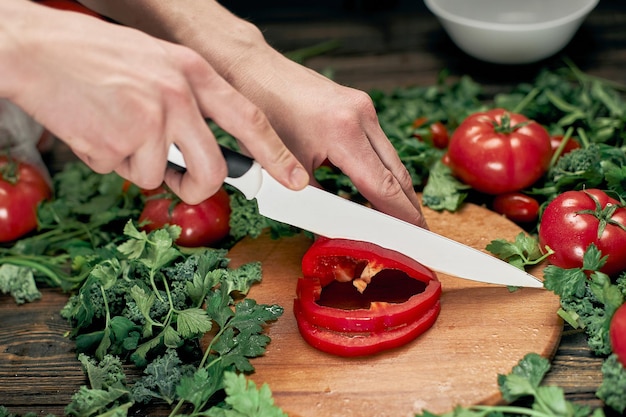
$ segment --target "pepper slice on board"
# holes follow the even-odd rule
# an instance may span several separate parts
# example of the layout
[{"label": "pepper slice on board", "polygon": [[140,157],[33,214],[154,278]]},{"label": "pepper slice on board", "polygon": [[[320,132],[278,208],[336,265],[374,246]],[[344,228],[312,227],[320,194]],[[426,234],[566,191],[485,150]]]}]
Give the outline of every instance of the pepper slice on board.
[{"label": "pepper slice on board", "polygon": [[414,322],[394,329],[375,333],[337,332],[313,325],[302,314],[298,301],[294,301],[294,310],[299,330],[304,340],[312,346],[322,351],[340,356],[351,357],[371,355],[386,350],[402,346],[412,341],[431,327],[437,319],[440,308],[439,300],[423,315]]},{"label": "pepper slice on board", "polygon": [[298,280],[294,310],[301,335],[311,345],[325,352],[342,356],[355,356],[368,355],[408,343],[433,325],[438,315],[440,308],[441,285],[434,273],[418,262],[398,252],[380,247],[372,243],[345,239],[331,239],[320,237],[305,254],[302,261],[303,278]]}]

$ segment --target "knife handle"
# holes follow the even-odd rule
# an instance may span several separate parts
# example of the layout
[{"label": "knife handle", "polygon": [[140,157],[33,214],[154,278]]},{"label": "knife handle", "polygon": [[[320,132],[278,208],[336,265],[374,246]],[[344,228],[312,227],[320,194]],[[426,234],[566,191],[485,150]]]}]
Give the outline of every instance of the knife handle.
[{"label": "knife handle", "polygon": [[[240,190],[249,201],[257,195],[262,183],[262,168],[256,161],[244,155],[220,145],[220,148],[227,165],[227,177],[224,182]],[[182,172],[186,171],[186,166],[183,155],[175,144],[171,144],[168,153],[168,165],[172,168]]]}]

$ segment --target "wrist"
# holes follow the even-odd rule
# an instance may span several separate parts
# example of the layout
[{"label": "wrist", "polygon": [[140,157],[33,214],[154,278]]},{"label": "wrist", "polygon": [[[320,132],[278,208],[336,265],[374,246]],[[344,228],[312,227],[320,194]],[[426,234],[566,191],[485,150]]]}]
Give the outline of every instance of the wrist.
[{"label": "wrist", "polygon": [[[183,15],[179,16],[179,20],[169,27],[174,41],[189,47],[201,54],[225,80],[238,89],[244,86],[250,77],[262,74],[261,68],[270,64],[275,52],[267,43],[259,28],[247,21],[236,16],[216,2],[208,1],[203,7],[195,10],[196,14],[188,12]],[[256,67],[253,73],[247,69]]]},{"label": "wrist", "polygon": [[18,0],[3,0],[0,4],[0,15],[3,17],[0,20],[0,73],[3,75],[0,78],[0,97],[11,99],[16,95],[22,85],[21,78],[24,72],[21,64],[26,54],[23,49],[22,34],[28,26],[27,9],[30,6],[27,1]]}]

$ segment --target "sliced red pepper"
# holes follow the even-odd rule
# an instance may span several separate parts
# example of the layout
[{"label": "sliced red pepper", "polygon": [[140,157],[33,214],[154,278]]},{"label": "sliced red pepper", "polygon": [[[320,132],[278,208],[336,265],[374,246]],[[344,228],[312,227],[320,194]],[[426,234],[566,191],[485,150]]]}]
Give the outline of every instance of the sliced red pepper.
[{"label": "sliced red pepper", "polygon": [[366,280],[372,277],[383,269],[395,269],[405,272],[409,277],[426,282],[437,279],[436,275],[428,268],[411,258],[396,251],[390,250],[368,242],[345,239],[331,239],[320,236],[304,255],[302,261],[302,270],[304,278],[318,278],[323,288],[334,280],[345,281],[362,278]]},{"label": "sliced red pepper", "polygon": [[318,304],[322,293],[322,287],[318,279],[305,279],[298,280],[297,293],[303,313],[309,321],[319,326],[336,331],[355,331],[359,332],[382,331],[389,328],[401,326],[415,321],[435,304],[439,300],[441,292],[441,286],[439,281],[431,279],[427,284],[423,284],[422,291],[411,296],[404,302],[398,303],[383,301],[372,301],[367,308],[345,309],[338,314],[338,308]]},{"label": "sliced red pepper", "polygon": [[297,298],[294,302],[294,312],[299,330],[305,341],[315,348],[328,353],[340,356],[351,357],[371,355],[386,350],[402,346],[412,341],[432,327],[436,320],[440,311],[440,301],[436,302],[426,313],[412,323],[386,331],[369,333],[349,332],[337,332],[313,325],[303,314]]},{"label": "sliced red pepper", "polygon": [[[355,356],[373,353],[403,344],[415,338],[434,323],[440,308],[441,285],[434,273],[418,262],[400,253],[366,242],[343,239],[319,238],[304,255],[302,262],[303,278],[298,280],[294,309],[301,334],[308,342],[324,351],[344,356]],[[335,294],[334,299],[330,300],[329,293]]]}]

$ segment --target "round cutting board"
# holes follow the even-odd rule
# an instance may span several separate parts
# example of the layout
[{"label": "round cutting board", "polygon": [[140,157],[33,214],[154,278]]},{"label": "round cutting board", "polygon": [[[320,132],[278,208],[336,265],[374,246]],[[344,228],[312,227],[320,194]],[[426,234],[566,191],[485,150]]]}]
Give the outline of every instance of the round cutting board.
[{"label": "round cutting board", "polygon": [[[234,266],[253,261],[262,261],[263,281],[252,289],[249,296],[261,303],[278,304],[284,307],[284,315],[267,329],[272,340],[265,356],[253,360],[255,371],[250,377],[258,385],[268,383],[277,404],[292,417],[402,417],[425,411],[440,413],[451,411],[456,405],[493,404],[502,402],[497,383],[497,375],[508,373],[526,353],[534,352],[551,359],[559,342],[563,323],[556,313],[559,306],[559,298],[547,290],[524,288],[511,292],[505,287],[464,280],[441,274],[437,274],[442,283],[441,311],[435,326],[408,345],[373,356],[358,358],[335,357],[312,348],[300,337],[292,310],[296,281],[301,275],[301,258],[312,241],[304,235],[276,240],[264,235],[256,239],[246,239],[234,247],[229,255]],[[437,212],[424,208],[424,214],[432,231],[481,250],[491,241],[500,238],[511,240],[522,230],[506,219],[482,207],[466,203],[463,209],[455,213]],[[531,272],[541,278],[541,266]]]}]

